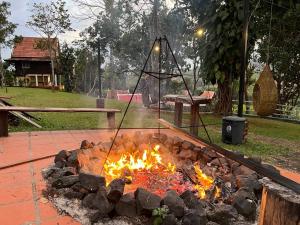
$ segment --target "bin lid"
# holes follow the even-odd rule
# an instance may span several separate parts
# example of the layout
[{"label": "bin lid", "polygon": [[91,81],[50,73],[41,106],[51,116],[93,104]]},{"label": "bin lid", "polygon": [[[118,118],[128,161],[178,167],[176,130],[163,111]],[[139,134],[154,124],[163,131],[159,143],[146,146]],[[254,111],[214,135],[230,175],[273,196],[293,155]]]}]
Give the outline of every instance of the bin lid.
[{"label": "bin lid", "polygon": [[222,118],[224,119],[222,120],[233,121],[242,122],[246,120],[244,117],[232,116],[227,116]]}]

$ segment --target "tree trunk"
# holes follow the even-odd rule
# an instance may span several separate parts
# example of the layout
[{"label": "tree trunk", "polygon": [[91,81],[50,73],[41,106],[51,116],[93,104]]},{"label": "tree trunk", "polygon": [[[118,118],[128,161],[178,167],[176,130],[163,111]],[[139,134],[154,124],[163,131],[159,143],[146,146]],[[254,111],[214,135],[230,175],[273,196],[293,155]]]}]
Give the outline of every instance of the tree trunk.
[{"label": "tree trunk", "polygon": [[0,86],[3,87],[4,87],[4,73],[2,59],[1,48],[0,51]]},{"label": "tree trunk", "polygon": [[224,81],[222,82],[218,80],[217,82],[218,86],[218,91],[217,93],[218,97],[218,101],[215,108],[215,112],[221,114],[225,115],[233,113],[232,112],[232,101],[231,86],[228,75],[226,76]]},{"label": "tree trunk", "polygon": [[[244,95],[245,98],[246,112],[244,113],[249,114],[250,112],[250,106],[249,102],[248,89],[248,81],[246,80],[245,84]],[[247,79],[247,77],[245,78]]]},{"label": "tree trunk", "polygon": [[52,88],[54,91],[54,86],[58,85],[57,84],[55,78],[54,63],[54,61],[52,51],[52,47],[51,38],[49,35],[47,39],[48,43],[48,49],[50,57],[51,62],[51,66],[52,82]]}]

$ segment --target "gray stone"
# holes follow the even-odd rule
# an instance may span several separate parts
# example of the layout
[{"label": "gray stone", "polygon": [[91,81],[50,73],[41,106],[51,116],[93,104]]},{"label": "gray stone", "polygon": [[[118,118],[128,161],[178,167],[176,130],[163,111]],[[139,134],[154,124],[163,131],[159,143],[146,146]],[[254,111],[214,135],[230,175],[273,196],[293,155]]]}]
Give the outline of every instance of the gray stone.
[{"label": "gray stone", "polygon": [[135,196],[137,207],[137,211],[138,215],[144,215],[151,216],[154,209],[160,207],[161,198],[157,195],[150,192],[145,189],[141,188],[137,188],[137,189],[134,194]]},{"label": "gray stone", "polygon": [[238,188],[246,187],[254,191],[258,191],[262,190],[262,185],[258,180],[258,178],[256,174],[252,174],[254,175],[240,175],[236,176],[236,183]]},{"label": "gray stone", "polygon": [[229,225],[232,218],[237,218],[238,216],[238,214],[236,210],[233,206],[225,204],[218,204],[220,205],[216,205],[214,210],[208,211],[207,216],[208,216],[208,220],[218,223],[221,225]]},{"label": "gray stone", "polygon": [[188,210],[187,210],[182,220],[182,225],[206,225],[207,223],[207,218],[204,212],[199,212],[199,211],[194,209],[190,209]]},{"label": "gray stone", "polygon": [[180,196],[183,200],[186,206],[190,209],[196,209],[201,211],[204,210],[205,206],[205,201],[200,200],[196,197],[194,193],[189,190],[187,190],[180,195]]},{"label": "gray stone", "polygon": [[73,191],[69,191],[65,193],[64,196],[69,199],[73,199],[74,198],[79,199],[83,199],[85,195],[84,193]]},{"label": "gray stone", "polygon": [[162,225],[176,225],[178,224],[178,220],[176,218],[173,214],[168,214],[168,216],[167,214],[163,220]]},{"label": "gray stone", "polygon": [[92,174],[80,172],[79,175],[79,179],[80,183],[83,187],[91,192],[96,192],[100,186],[105,186],[106,184],[105,178],[101,176],[99,176]]},{"label": "gray stone", "polygon": [[121,216],[134,217],[137,215],[137,211],[136,202],[134,197],[134,193],[128,193],[124,195],[123,195],[118,202],[115,207],[117,214]]},{"label": "gray stone", "polygon": [[107,197],[107,193],[105,187],[99,187],[97,193],[93,202],[93,206],[99,210],[102,214],[107,214],[111,212],[114,208],[114,205],[110,202],[109,201]]},{"label": "gray stone", "polygon": [[191,149],[191,151],[194,147],[194,144],[190,143],[192,142],[187,141],[183,141],[182,146],[183,149]]},{"label": "gray stone", "polygon": [[61,177],[57,179],[52,182],[52,187],[56,188],[60,189],[58,188],[63,188],[70,187],[74,184],[78,182],[79,182],[79,177],[76,175],[70,175],[72,176],[67,176]]},{"label": "gray stone", "polygon": [[252,190],[251,190],[247,188],[241,188],[233,195],[233,199],[232,204],[236,209],[238,212],[239,213],[249,219],[254,220],[256,215],[256,205],[255,201],[256,199],[255,195]]},{"label": "gray stone", "polygon": [[85,140],[84,139],[81,143],[80,149],[86,149],[91,148],[95,145],[94,144],[89,142],[90,141]]},{"label": "gray stone", "polygon": [[93,203],[94,200],[96,196],[96,193],[88,193],[90,194],[86,195],[82,201],[82,205],[85,207],[93,209],[97,209],[96,208]]},{"label": "gray stone", "polygon": [[78,182],[79,183],[76,183],[71,187],[73,191],[78,192],[85,194],[87,194],[90,192],[86,189]]},{"label": "gray stone", "polygon": [[223,157],[219,157],[214,159],[210,162],[211,165],[216,166],[223,166],[221,165],[225,166],[229,164],[228,163],[227,160]]},{"label": "gray stone", "polygon": [[70,154],[69,152],[65,150],[62,150],[55,156],[54,161],[55,163],[59,161],[66,161],[68,157]]},{"label": "gray stone", "polygon": [[76,171],[75,168],[71,167],[64,167],[58,170],[56,170],[52,173],[51,177],[55,178],[59,178],[63,176],[65,176],[76,175]]},{"label": "gray stone", "polygon": [[255,171],[252,170],[247,167],[246,167],[242,165],[240,166],[238,166],[235,170],[234,168],[233,173],[235,176],[242,175],[250,175],[255,174]]},{"label": "gray stone", "polygon": [[78,152],[75,150],[74,152],[73,150],[67,160],[67,165],[70,166],[77,168],[79,165],[78,156]]},{"label": "gray stone", "polygon": [[108,189],[108,199],[116,203],[116,201],[117,203],[122,196],[124,191],[125,184],[125,181],[122,179],[115,179],[109,184]]},{"label": "gray stone", "polygon": [[58,161],[56,162],[55,163],[55,167],[59,168],[63,168],[66,164],[66,161]]},{"label": "gray stone", "polygon": [[167,191],[165,196],[162,200],[162,204],[168,206],[169,209],[171,213],[172,213],[176,216],[175,217],[179,218],[183,217],[184,213],[185,204],[182,198],[173,190],[168,190],[170,191]]},{"label": "gray stone", "polygon": [[62,169],[52,166],[51,167],[43,168],[41,172],[42,175],[44,179],[46,179],[50,177],[55,171],[58,171]]}]

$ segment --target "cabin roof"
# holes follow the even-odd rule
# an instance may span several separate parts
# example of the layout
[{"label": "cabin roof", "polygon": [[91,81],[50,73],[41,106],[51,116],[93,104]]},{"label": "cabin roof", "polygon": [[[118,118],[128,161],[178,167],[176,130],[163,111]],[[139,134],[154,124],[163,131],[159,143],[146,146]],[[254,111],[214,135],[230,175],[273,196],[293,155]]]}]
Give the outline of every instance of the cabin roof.
[{"label": "cabin roof", "polygon": [[[49,50],[45,50],[38,48],[37,47],[37,43],[42,40],[43,40],[43,38],[37,37],[23,37],[21,41],[18,43],[16,43],[13,49],[10,60],[12,61],[17,60],[29,60],[36,61],[40,60],[42,61],[46,61],[50,60],[50,55],[48,51]],[[58,52],[58,39],[56,38],[52,38],[53,43],[55,51]]]}]

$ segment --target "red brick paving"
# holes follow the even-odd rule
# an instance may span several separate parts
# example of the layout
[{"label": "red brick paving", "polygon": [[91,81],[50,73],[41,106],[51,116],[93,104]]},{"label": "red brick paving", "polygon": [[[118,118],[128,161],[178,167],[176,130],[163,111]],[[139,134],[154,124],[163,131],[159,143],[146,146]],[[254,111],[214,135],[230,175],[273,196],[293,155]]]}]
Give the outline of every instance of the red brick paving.
[{"label": "red brick paving", "polygon": [[[41,200],[42,194],[45,184],[41,175],[41,169],[48,166],[53,162],[53,158],[46,159],[17,166],[1,170],[0,171],[0,223],[4,225],[65,225],[75,225],[80,223],[67,216],[59,215],[55,208],[49,203],[44,203]],[[54,131],[32,132],[11,133],[9,137],[5,138],[0,138],[0,167],[17,163],[23,161],[57,153],[60,149],[73,149],[78,148],[82,140],[85,139],[96,143],[101,140],[106,139],[113,134],[111,131],[84,130],[86,131]],[[282,174],[300,183],[300,175],[282,169]]]}]

